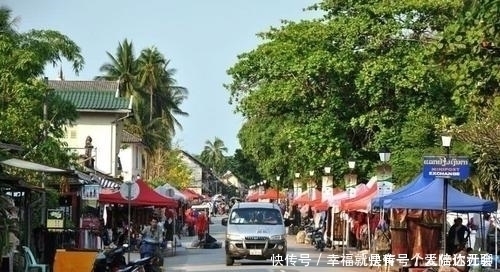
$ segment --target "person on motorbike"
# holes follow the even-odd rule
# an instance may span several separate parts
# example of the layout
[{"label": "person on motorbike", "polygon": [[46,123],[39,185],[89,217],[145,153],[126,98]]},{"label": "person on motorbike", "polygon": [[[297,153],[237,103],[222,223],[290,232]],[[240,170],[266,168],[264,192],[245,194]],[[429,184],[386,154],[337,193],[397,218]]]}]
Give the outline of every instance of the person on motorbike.
[{"label": "person on motorbike", "polygon": [[149,257],[153,257],[158,260],[156,260],[157,265],[161,266],[163,262],[163,258],[161,254],[160,247],[163,241],[163,231],[158,224],[158,217],[153,217],[150,222],[150,225],[145,227],[142,232],[142,239],[140,249],[140,257],[142,258]]}]

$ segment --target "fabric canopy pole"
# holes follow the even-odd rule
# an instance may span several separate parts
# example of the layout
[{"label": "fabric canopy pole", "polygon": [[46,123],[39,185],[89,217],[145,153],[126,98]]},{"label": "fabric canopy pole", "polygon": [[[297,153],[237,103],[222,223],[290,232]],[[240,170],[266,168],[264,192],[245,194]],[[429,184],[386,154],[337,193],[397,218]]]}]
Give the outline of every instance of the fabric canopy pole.
[{"label": "fabric canopy pole", "polygon": [[371,213],[372,212],[368,211],[367,216],[368,233],[368,249],[371,253],[371,232],[370,217]]},{"label": "fabric canopy pole", "polygon": [[344,257],[346,253],[346,249],[348,245],[349,241],[348,224],[348,213],[347,215],[344,211],[344,223],[345,221],[344,228],[344,236],[343,243],[344,241],[343,251],[343,255]]},{"label": "fabric canopy pole", "polygon": [[494,222],[495,232],[495,266],[495,270],[498,269],[498,257],[497,259],[498,251],[498,227],[497,223],[498,211],[496,211],[495,214]]},{"label": "fabric canopy pole", "polygon": [[335,215],[333,207],[331,209],[331,214],[330,212],[332,219],[331,217],[330,234],[330,238],[332,245],[332,251],[333,251],[335,247],[334,246],[334,229],[335,219]]}]

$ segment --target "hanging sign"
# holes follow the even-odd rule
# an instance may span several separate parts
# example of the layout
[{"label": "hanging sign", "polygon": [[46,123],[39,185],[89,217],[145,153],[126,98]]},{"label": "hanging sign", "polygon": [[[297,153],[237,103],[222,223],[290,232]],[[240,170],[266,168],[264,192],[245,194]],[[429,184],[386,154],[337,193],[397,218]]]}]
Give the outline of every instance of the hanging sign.
[{"label": "hanging sign", "polygon": [[95,184],[97,185],[84,185],[81,190],[81,196],[82,200],[96,200],[98,199],[101,187],[100,186],[100,185]]},{"label": "hanging sign", "polygon": [[64,220],[63,211],[59,209],[47,209],[47,218],[46,227],[50,229],[51,228],[64,228]]},{"label": "hanging sign", "polygon": [[462,180],[469,178],[470,170],[470,166],[468,157],[460,156],[452,156],[442,155],[440,156],[425,156],[423,162],[423,174],[424,178],[442,178]]}]

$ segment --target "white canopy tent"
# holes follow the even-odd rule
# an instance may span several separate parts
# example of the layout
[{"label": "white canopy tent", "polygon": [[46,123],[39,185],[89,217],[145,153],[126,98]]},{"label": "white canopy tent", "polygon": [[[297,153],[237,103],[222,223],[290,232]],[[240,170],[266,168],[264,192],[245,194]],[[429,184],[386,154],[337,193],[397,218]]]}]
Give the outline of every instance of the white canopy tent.
[{"label": "white canopy tent", "polygon": [[160,186],[155,189],[156,192],[162,195],[171,197],[175,199],[176,200],[180,200],[184,202],[187,201],[187,197],[181,192],[173,186],[168,183],[163,184],[165,185]]},{"label": "white canopy tent", "polygon": [[41,164],[31,162],[24,160],[13,158],[5,160],[4,160],[0,162],[1,164],[13,167],[25,169],[39,172],[52,173],[70,173],[73,171],[69,170],[66,170],[52,167]]}]

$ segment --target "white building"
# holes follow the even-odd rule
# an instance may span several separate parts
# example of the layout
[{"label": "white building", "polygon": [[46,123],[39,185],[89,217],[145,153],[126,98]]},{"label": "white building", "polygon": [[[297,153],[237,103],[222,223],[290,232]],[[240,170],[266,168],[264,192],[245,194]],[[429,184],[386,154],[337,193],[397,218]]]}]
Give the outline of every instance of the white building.
[{"label": "white building", "polygon": [[115,178],[120,176],[122,168],[118,154],[119,154],[122,140],[123,126],[123,121],[131,115],[133,98],[125,98],[119,96],[118,87],[118,82],[104,81],[70,81],[58,80],[56,81],[49,81],[49,87],[61,98],[73,104],[76,108],[79,115],[76,121],[71,125],[66,128],[66,136],[64,139],[68,145],[69,149],[80,155],[86,163],[88,167]]},{"label": "white building", "polygon": [[122,170],[122,176],[124,181],[128,181],[133,180],[138,176],[143,176],[143,166],[145,158],[144,155],[144,145],[142,139],[124,130],[122,136],[122,144],[120,149],[119,156],[121,162]]}]

